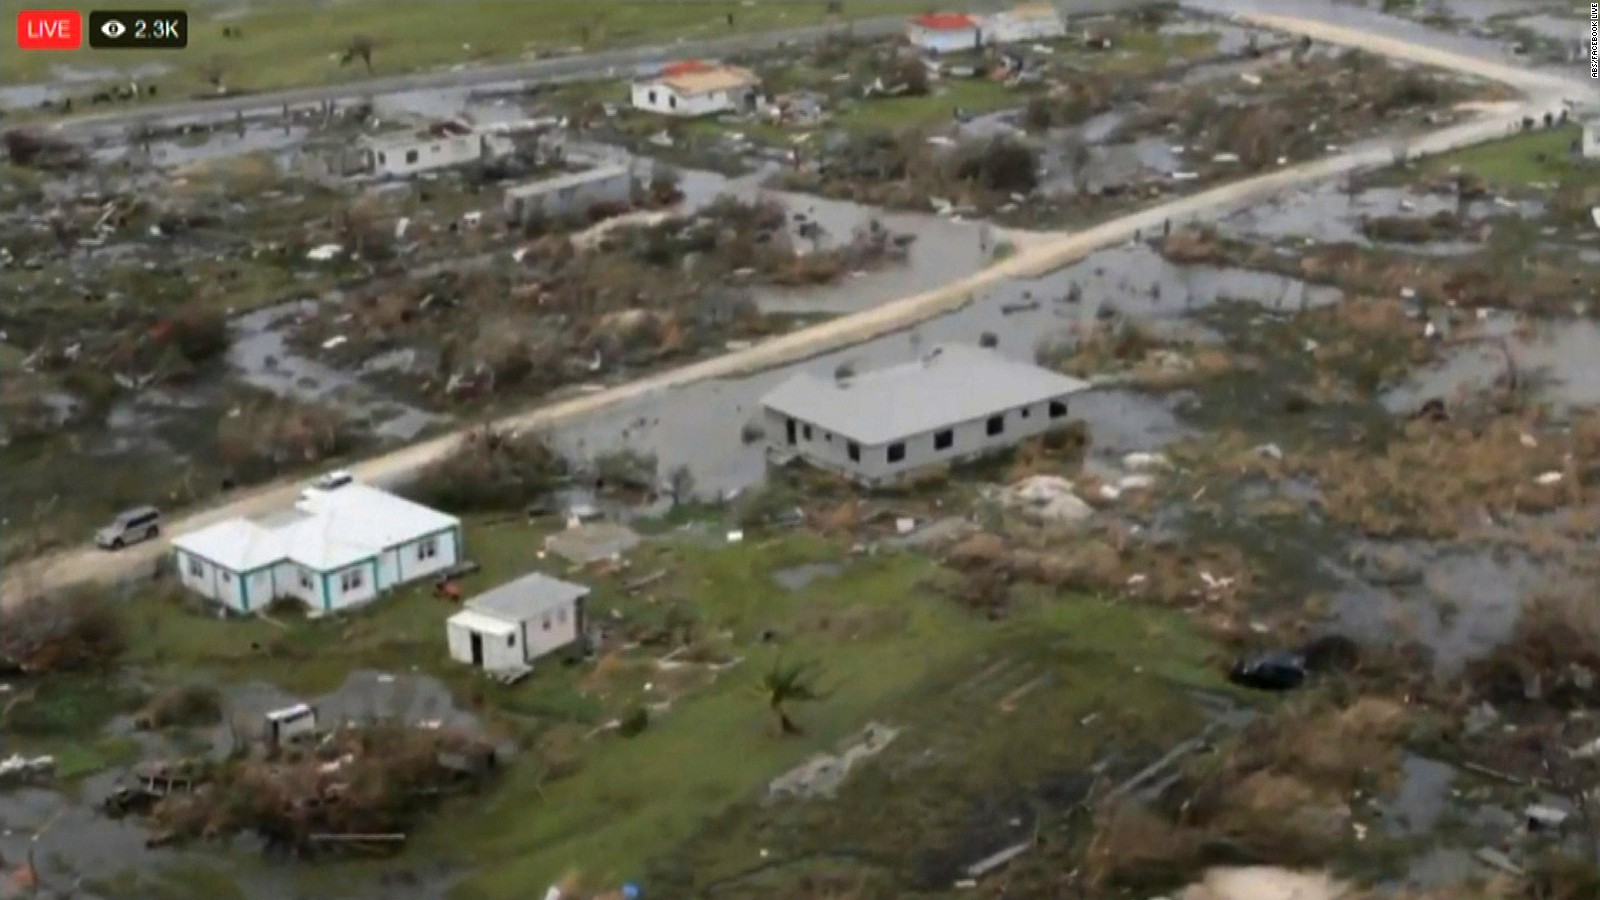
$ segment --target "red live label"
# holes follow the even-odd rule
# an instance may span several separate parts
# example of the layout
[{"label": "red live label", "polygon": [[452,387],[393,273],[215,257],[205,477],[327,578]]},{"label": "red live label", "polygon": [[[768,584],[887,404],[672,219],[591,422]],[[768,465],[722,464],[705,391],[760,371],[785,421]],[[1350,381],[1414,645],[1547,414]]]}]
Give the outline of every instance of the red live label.
[{"label": "red live label", "polygon": [[71,50],[79,48],[82,41],[82,13],[75,11],[56,11],[26,10],[17,15],[17,43],[19,48],[25,50]]}]

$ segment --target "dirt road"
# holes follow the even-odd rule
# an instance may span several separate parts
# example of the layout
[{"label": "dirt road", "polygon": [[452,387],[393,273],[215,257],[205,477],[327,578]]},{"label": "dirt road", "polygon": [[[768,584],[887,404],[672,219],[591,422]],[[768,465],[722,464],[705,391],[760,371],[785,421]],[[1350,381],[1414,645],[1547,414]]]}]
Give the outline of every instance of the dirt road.
[{"label": "dirt road", "polygon": [[[504,418],[496,424],[509,429],[544,428],[656,392],[699,381],[744,374],[804,359],[911,326],[964,305],[978,292],[1010,279],[1037,277],[1105,247],[1128,241],[1139,232],[1217,215],[1259,201],[1281,191],[1350,172],[1390,165],[1396,142],[1380,141],[1345,153],[1259,175],[1156,206],[1079,232],[1046,234],[1026,243],[1016,254],[980,272],[934,290],[906,297],[870,310],[815,325],[738,351]],[[1254,17],[1264,26],[1496,80],[1504,80],[1530,93],[1529,102],[1509,104],[1470,122],[1403,141],[1410,155],[1436,153],[1504,136],[1525,115],[1540,115],[1557,107],[1571,85],[1475,58],[1394,41],[1390,38],[1318,22],[1274,16]],[[160,540],[111,554],[88,547],[11,566],[0,585],[0,606],[9,608],[28,596],[80,582],[105,582],[152,573],[167,548]],[[168,533],[182,533],[230,517],[256,515],[291,505],[300,487],[299,482],[276,484],[232,497],[224,504],[169,520]],[[397,482],[450,453],[464,432],[459,431],[382,455],[350,468],[359,479],[379,483]]]}]

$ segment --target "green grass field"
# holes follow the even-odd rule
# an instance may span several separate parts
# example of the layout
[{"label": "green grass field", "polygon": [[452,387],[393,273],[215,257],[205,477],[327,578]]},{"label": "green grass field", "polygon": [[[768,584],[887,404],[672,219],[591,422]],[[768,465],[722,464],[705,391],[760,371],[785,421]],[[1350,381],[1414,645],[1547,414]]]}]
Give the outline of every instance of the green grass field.
[{"label": "green grass field", "polygon": [[1575,124],[1562,127],[1537,131],[1428,158],[1423,164],[1427,172],[1439,174],[1458,170],[1478,176],[1490,185],[1503,189],[1517,189],[1540,183],[1555,185],[1578,173],[1582,164],[1572,153],[1572,143],[1580,138],[1580,130]]},{"label": "green grass field", "polygon": [[[830,14],[824,1],[764,0],[748,4],[731,0],[355,0],[351,2],[285,0],[246,8],[208,9],[206,5],[191,7],[189,47],[180,51],[79,51],[48,53],[7,53],[0,61],[0,80],[9,85],[52,81],[55,66],[104,72],[109,80],[151,65],[166,69],[155,77],[162,100],[216,91],[209,78],[216,73],[230,91],[257,91],[322,84],[370,77],[361,60],[341,65],[342,53],[358,35],[374,42],[371,76],[395,75],[437,68],[507,61],[570,50],[659,43],[923,11],[925,0],[845,0],[841,14]],[[98,3],[69,2],[50,7],[79,10],[150,7],[144,0],[104,0]],[[224,38],[223,28],[236,29],[240,37]]]},{"label": "green grass field", "polygon": [[[946,575],[935,561],[910,552],[851,558],[845,545],[810,534],[796,533],[732,545],[674,534],[651,539],[630,555],[630,569],[609,576],[573,576],[594,586],[590,615],[648,623],[688,616],[700,635],[715,635],[741,663],[674,692],[671,708],[635,738],[602,735],[582,742],[577,773],[550,781],[535,749],[520,757],[487,796],[462,798],[422,824],[403,858],[408,864],[440,859],[472,869],[456,895],[471,900],[537,896],[553,881],[575,870],[602,884],[642,877],[683,846],[705,855],[706,873],[736,870],[742,857],[708,851],[707,822],[749,806],[766,781],[873,721],[909,726],[908,748],[952,740],[967,759],[974,789],[1014,769],[1044,727],[1026,711],[1048,710],[1052,727],[1066,728],[1091,711],[1102,711],[1115,725],[1097,732],[1163,740],[1196,727],[1188,687],[1217,687],[1211,646],[1173,616],[1084,597],[1028,592],[1009,619],[993,623],[959,607],[934,587]],[[497,730],[536,742],[553,727],[583,733],[641,703],[662,698],[665,683],[648,650],[629,651],[604,683],[593,682],[594,666],[543,665],[526,681],[509,688],[492,685],[446,657],[443,622],[451,608],[418,587],[390,596],[367,612],[332,620],[217,620],[175,600],[150,597],[127,604],[131,669],[152,687],[194,679],[220,684],[261,679],[309,698],[336,687],[351,669],[417,671],[439,676],[458,697],[476,696],[478,712]],[[484,569],[465,584],[468,595],[535,567],[560,576],[563,569],[536,555],[547,528],[514,521],[469,526],[466,545]],[[779,659],[819,661],[828,698],[793,710],[806,734],[780,738],[758,689],[761,677]],[[1040,681],[1014,718],[994,711],[1004,692],[983,698],[980,711],[952,708],[949,691],[995,661],[1009,659]],[[301,876],[308,887],[369,876],[378,863],[348,862],[308,867]],[[821,560],[839,564],[839,570],[793,592],[775,583],[775,571]],[[658,569],[669,574],[647,591],[629,595],[623,583]],[[1010,719],[1003,727],[967,727],[994,715]],[[781,637],[775,647],[757,640],[769,628]]]},{"label": "green grass field", "polygon": [[954,111],[959,109],[970,115],[979,115],[1024,105],[1028,94],[987,78],[946,79],[936,84],[934,92],[924,96],[873,98],[859,101],[840,117],[841,124],[855,130],[900,130],[953,122]]}]

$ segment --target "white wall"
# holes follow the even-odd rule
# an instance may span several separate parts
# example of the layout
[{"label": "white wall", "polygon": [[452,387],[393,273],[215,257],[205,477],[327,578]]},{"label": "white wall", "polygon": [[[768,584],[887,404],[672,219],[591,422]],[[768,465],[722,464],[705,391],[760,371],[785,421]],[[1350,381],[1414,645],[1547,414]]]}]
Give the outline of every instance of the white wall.
[{"label": "white wall", "polygon": [[[460,549],[457,544],[457,531],[450,530],[422,538],[387,551],[380,559],[381,587],[385,589],[432,575],[456,565],[460,559]],[[432,555],[424,556],[423,551],[428,543],[432,543]]]},{"label": "white wall", "polygon": [[[328,594],[327,610],[313,610],[313,612],[334,612],[357,606],[370,601],[377,596],[378,590],[376,582],[377,567],[375,559],[366,559],[348,566],[326,573],[325,583]],[[347,588],[345,578],[347,573],[359,573],[359,577]]]},{"label": "white wall", "polygon": [[632,104],[637,108],[667,115],[690,117],[712,114],[734,108],[736,95],[726,91],[718,91],[699,94],[681,95],[669,86],[661,82],[639,82],[632,85]]},{"label": "white wall", "polygon": [[525,658],[530,661],[575,642],[578,637],[579,612],[575,605],[564,605],[526,623],[524,629],[527,641]]},{"label": "white wall", "polygon": [[767,444],[780,452],[793,453],[815,465],[837,471],[868,485],[891,484],[925,468],[966,462],[1070,423],[1071,397],[1056,398],[1066,405],[1066,412],[1052,419],[1047,401],[1002,412],[1004,430],[998,435],[987,434],[988,417],[959,424],[950,429],[951,446],[941,449],[936,447],[936,431],[910,436],[901,441],[905,451],[902,460],[892,463],[888,461],[889,444],[859,445],[859,461],[849,459],[849,440],[815,426],[811,427],[810,439],[806,435],[806,423],[796,421],[796,444],[788,444],[788,418],[771,410],[765,410],[764,421]]},{"label": "white wall", "polygon": [[[575,643],[580,635],[580,603],[564,606],[524,622],[515,623],[517,629],[510,637],[486,632],[480,633],[483,649],[484,669],[489,670],[514,668],[531,663],[543,656]],[[451,658],[464,663],[472,663],[471,638],[473,630],[453,616],[447,623],[447,638]]]},{"label": "white wall", "polygon": [[1001,13],[989,18],[984,29],[985,42],[1004,44],[1029,41],[1053,40],[1065,36],[1065,27],[1059,19],[1016,17],[1009,13]]},{"label": "white wall", "polygon": [[[273,571],[278,597],[293,597],[299,599],[312,611],[321,611],[323,607],[321,578],[319,573],[291,561],[285,561],[278,564]],[[251,602],[254,606],[254,594]]]},{"label": "white wall", "polygon": [[368,149],[371,165],[375,173],[404,176],[424,171],[472,162],[482,156],[483,146],[479,135],[470,134],[420,140],[405,144],[388,144]]},{"label": "white wall", "polygon": [[1585,158],[1594,159],[1600,159],[1600,124],[1586,125],[1583,130],[1581,152]]},{"label": "white wall", "polygon": [[978,29],[954,30],[930,30],[913,25],[908,28],[908,39],[914,46],[932,53],[945,53],[966,51],[975,49],[979,42],[979,33]]},{"label": "white wall", "polygon": [[[509,636],[487,633],[480,633],[483,656],[483,670],[488,671],[516,669],[524,665],[519,636],[514,633]],[[473,631],[453,619],[447,621],[447,639],[452,659],[470,665],[472,661],[471,642]]]},{"label": "white wall", "polygon": [[231,576],[227,583],[220,578],[224,570],[203,559],[180,550],[175,551],[175,561],[181,583],[188,589],[205,597],[222,603],[236,610],[240,609],[237,578]]}]

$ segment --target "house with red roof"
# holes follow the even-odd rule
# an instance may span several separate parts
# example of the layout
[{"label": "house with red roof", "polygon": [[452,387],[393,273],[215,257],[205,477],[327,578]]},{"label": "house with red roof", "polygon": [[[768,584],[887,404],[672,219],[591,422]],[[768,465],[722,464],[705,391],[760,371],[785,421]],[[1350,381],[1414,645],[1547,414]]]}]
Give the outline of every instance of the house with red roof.
[{"label": "house with red roof", "polygon": [[981,46],[983,37],[981,20],[975,16],[959,13],[929,13],[912,18],[908,23],[907,36],[910,43],[927,53],[938,54],[974,50]]}]

